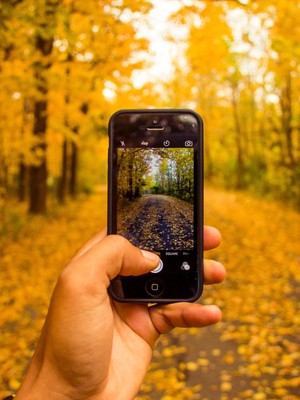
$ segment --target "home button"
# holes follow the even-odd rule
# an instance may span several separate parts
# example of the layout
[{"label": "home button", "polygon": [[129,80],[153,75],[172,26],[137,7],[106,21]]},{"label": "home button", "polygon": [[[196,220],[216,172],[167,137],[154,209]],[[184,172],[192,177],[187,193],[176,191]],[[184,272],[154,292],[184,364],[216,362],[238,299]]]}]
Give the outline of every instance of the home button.
[{"label": "home button", "polygon": [[164,285],[160,279],[151,279],[146,283],[145,287],[146,291],[149,295],[153,297],[157,297],[161,295],[163,293],[164,289]]}]

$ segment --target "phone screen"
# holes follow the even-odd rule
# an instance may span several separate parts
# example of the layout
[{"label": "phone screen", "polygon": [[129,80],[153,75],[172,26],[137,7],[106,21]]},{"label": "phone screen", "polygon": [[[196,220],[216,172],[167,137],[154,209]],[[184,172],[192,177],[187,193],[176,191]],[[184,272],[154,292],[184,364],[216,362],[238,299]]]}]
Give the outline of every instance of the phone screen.
[{"label": "phone screen", "polygon": [[192,300],[199,296],[201,288],[202,268],[202,128],[201,121],[195,112],[186,111],[146,110],[148,111],[124,111],[112,118],[110,125],[109,220],[109,233],[116,233],[125,237],[137,247],[157,253],[161,260],[159,266],[151,273],[135,277],[119,277],[112,282],[112,291],[120,300],[167,301]]}]

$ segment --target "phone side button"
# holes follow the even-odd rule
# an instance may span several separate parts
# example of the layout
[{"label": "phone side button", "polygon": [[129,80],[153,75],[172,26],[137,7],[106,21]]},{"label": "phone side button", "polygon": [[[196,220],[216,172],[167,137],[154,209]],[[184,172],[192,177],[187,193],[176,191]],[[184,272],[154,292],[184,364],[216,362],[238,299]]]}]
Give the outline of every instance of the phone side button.
[{"label": "phone side button", "polygon": [[163,282],[159,279],[151,279],[146,283],[145,288],[146,292],[151,296],[153,297],[157,297],[161,295],[164,291],[165,288]]}]

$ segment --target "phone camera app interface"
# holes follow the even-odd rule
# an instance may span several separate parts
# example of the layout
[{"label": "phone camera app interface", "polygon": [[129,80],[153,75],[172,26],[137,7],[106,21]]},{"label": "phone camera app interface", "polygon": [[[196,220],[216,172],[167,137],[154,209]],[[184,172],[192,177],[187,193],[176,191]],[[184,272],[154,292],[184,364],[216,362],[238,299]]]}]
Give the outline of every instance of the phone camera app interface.
[{"label": "phone camera app interface", "polygon": [[124,236],[135,245],[143,249],[157,252],[165,256],[172,255],[181,255],[183,251],[187,255],[195,249],[194,214],[195,188],[194,184],[195,168],[193,140],[183,140],[180,147],[172,147],[172,141],[167,139],[162,141],[161,147],[117,147],[117,186],[118,190],[117,197],[117,231],[120,235]]}]

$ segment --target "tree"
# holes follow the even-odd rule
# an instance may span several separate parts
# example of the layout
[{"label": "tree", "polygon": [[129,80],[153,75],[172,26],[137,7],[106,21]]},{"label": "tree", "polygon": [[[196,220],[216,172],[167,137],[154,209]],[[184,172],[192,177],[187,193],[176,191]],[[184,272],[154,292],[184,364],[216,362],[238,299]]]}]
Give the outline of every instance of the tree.
[{"label": "tree", "polygon": [[53,47],[54,35],[56,24],[56,16],[59,0],[44,0],[40,1],[36,0],[35,5],[36,19],[37,23],[35,35],[35,47],[37,58],[33,65],[34,74],[36,89],[36,95],[34,101],[34,113],[33,134],[36,139],[36,142],[32,149],[32,151],[38,160],[35,165],[30,165],[30,197],[29,212],[34,213],[41,213],[46,211],[47,175],[47,161],[46,154],[47,146],[46,135],[48,123],[48,96],[49,86],[47,73],[51,65],[50,57]]},{"label": "tree", "polygon": [[[300,10],[293,2],[267,0],[263,2],[249,2],[240,7],[239,2],[203,1],[184,6],[177,12],[174,18],[179,23],[188,27],[185,56],[186,63],[181,60],[181,68],[177,68],[170,90],[177,90],[174,96],[171,92],[170,99],[174,98],[178,106],[192,105],[204,116],[205,142],[206,178],[223,184],[227,187],[247,188],[256,192],[271,194],[276,197],[288,199],[295,204],[295,198],[299,198],[299,135],[299,57],[300,53],[299,46],[300,32],[298,22]],[[180,89],[175,87],[180,81]],[[183,94],[181,101],[179,94]]]},{"label": "tree", "polygon": [[[98,181],[97,174],[90,178],[98,161],[90,162],[99,149],[101,138],[106,131],[108,117],[114,110],[119,93],[129,93],[132,86],[131,76],[133,71],[143,66],[143,60],[139,53],[147,49],[147,41],[137,34],[136,20],[141,20],[153,5],[147,0],[137,2],[132,0],[112,1],[108,4],[106,0],[88,0],[83,2],[76,0],[25,0],[0,2],[1,22],[0,66],[2,76],[0,98],[1,107],[0,130],[0,152],[1,158],[0,179],[1,193],[16,191],[16,182],[20,182],[19,195],[23,201],[28,184],[30,197],[29,211],[33,213],[46,212],[47,188],[56,189],[58,198],[62,203],[68,191],[73,196],[80,184],[84,187],[89,186],[88,180]],[[105,91],[108,86],[114,91],[114,101],[105,95]],[[92,172],[86,171],[86,160]],[[30,175],[29,184],[26,175],[29,168]]]},{"label": "tree", "polygon": [[111,87],[117,87],[121,89],[122,85],[131,85],[130,78],[133,70],[142,66],[141,62],[134,59],[140,51],[144,50],[147,43],[144,39],[136,37],[136,29],[133,22],[143,14],[148,11],[151,5],[148,1],[144,0],[138,3],[133,1],[113,2],[109,5],[104,1],[96,2],[91,0],[83,4],[74,0],[66,4],[62,27],[57,38],[57,43],[62,43],[60,54],[60,64],[57,71],[65,82],[64,93],[64,103],[65,110],[62,121],[63,127],[62,159],[58,190],[58,198],[62,202],[65,196],[67,183],[69,186],[69,193],[75,196],[78,171],[80,148],[85,146],[85,142],[92,137],[91,131],[95,132],[93,137],[98,138],[106,128],[107,117],[111,106],[103,93],[108,81]]}]

